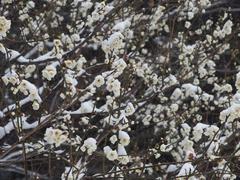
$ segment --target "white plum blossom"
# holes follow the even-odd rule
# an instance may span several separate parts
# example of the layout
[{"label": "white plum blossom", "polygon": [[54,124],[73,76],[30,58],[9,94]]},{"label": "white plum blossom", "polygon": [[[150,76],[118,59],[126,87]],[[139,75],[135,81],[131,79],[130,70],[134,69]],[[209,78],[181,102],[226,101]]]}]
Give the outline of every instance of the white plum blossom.
[{"label": "white plum blossom", "polygon": [[120,32],[116,32],[112,34],[108,39],[103,41],[102,44],[102,48],[105,53],[108,58],[108,54],[112,52],[117,53],[118,53],[121,48],[123,48],[124,44],[123,41],[124,37]]},{"label": "white plum blossom", "polygon": [[32,76],[32,72],[33,74],[36,69],[36,65],[30,65],[26,67],[25,71],[26,75],[25,73],[25,78],[28,78]]},{"label": "white plum blossom", "polygon": [[36,65],[28,65],[25,70],[26,73],[33,73],[36,69]]},{"label": "white plum blossom", "polygon": [[185,91],[185,96],[188,97],[188,96],[193,97],[198,93],[201,93],[202,91],[200,87],[190,84],[183,84],[182,87],[183,91]]},{"label": "white plum blossom", "polygon": [[233,24],[231,20],[229,20],[224,24],[223,29],[223,33],[227,35],[230,35],[232,31],[232,28]]},{"label": "white plum blossom", "polygon": [[47,65],[43,71],[42,69],[42,76],[48,80],[49,81],[50,81],[54,78],[57,73],[57,72],[56,68],[52,65],[48,65],[48,67]]},{"label": "white plum blossom", "polygon": [[185,137],[188,136],[191,130],[191,127],[186,123],[184,123],[180,126],[182,126],[181,130],[181,134]]},{"label": "white plum blossom", "polygon": [[76,62],[73,60],[68,60],[64,61],[64,62],[67,68],[72,69],[76,66]]},{"label": "white plum blossom", "polygon": [[114,135],[110,137],[110,141],[112,144],[116,144],[114,143],[117,142],[117,137],[118,136]]},{"label": "white plum blossom", "polygon": [[6,19],[4,16],[0,16],[0,40],[4,37],[6,37],[6,34],[9,30],[11,26],[11,21]]},{"label": "white plum blossom", "polygon": [[32,105],[32,106],[34,110],[38,110],[39,108],[40,107],[38,102],[36,101],[34,101]]},{"label": "white plum blossom", "polygon": [[[27,163],[28,168],[27,176],[32,175],[38,179],[124,179],[128,178],[143,179],[236,179],[239,161],[240,117],[240,56],[239,45],[240,29],[237,0],[230,4],[227,0],[181,0],[172,2],[151,0],[138,1],[116,0],[107,1],[81,0],[60,0],[40,1],[26,0],[22,1],[0,0],[0,118],[1,162],[12,162],[10,167],[21,171],[26,169],[15,161],[22,158],[25,163],[33,160],[46,159],[45,168],[40,167],[39,163]],[[59,173],[52,173],[57,169]]]},{"label": "white plum blossom", "polygon": [[112,65],[112,68],[117,70],[118,72],[122,73],[123,71],[127,66],[126,62],[122,59],[117,59],[119,60],[115,60]]},{"label": "white plum blossom", "polygon": [[97,87],[101,87],[105,82],[104,77],[100,75],[99,75],[97,76],[96,76],[94,81],[93,84]]},{"label": "white plum blossom", "polygon": [[62,131],[63,130],[58,129],[54,129],[51,127],[49,128],[47,128],[45,133],[44,140],[46,140],[48,144],[55,144],[57,148],[59,146],[67,140],[67,134]]},{"label": "white plum blossom", "polygon": [[123,145],[119,144],[118,145],[118,150],[117,151],[118,155],[118,159],[122,165],[123,164],[126,165],[130,161],[126,151]]}]

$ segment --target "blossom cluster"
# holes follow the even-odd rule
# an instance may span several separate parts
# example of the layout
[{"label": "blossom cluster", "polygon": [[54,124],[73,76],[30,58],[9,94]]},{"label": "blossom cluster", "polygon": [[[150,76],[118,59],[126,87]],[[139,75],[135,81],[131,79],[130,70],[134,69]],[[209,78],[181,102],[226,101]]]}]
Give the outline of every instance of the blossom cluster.
[{"label": "blossom cluster", "polygon": [[[158,179],[239,179],[240,132],[240,54],[239,47],[240,30],[238,2],[207,0],[162,1],[154,0],[141,1],[137,0],[105,1],[81,0],[54,0],[44,1],[30,0],[22,1],[0,0],[0,135],[1,145],[0,160],[4,163],[14,162],[8,167],[9,171],[22,174],[28,179]],[[34,162],[44,158],[42,166]]]}]

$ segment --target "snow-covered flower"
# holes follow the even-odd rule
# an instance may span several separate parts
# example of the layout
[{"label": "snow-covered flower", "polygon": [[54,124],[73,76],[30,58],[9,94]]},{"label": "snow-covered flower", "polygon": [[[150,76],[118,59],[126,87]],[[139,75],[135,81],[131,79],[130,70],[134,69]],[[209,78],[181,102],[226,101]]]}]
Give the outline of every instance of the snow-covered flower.
[{"label": "snow-covered flower", "polygon": [[206,128],[206,130],[204,134],[209,137],[210,140],[216,135],[219,129],[217,126],[213,125],[209,126],[211,127]]},{"label": "snow-covered flower", "polygon": [[28,88],[28,84],[29,82],[25,80],[22,80],[18,87],[18,88],[24,95],[28,95],[29,93]]},{"label": "snow-covered flower", "polygon": [[173,100],[177,100],[180,99],[183,94],[181,90],[182,89],[176,88],[173,92],[170,98]]},{"label": "snow-covered flower", "polygon": [[189,140],[188,137],[185,137],[179,144],[182,146],[184,151],[194,150],[193,149],[193,143],[194,145],[193,141]]},{"label": "snow-covered flower", "polygon": [[204,129],[208,127],[209,126],[201,123],[199,123],[194,127],[193,128],[193,133],[192,131],[193,136],[193,140],[196,142],[198,142],[202,137],[204,130]]},{"label": "snow-covered flower", "polygon": [[14,71],[10,73],[5,75],[5,76],[2,77],[2,79],[6,85],[9,83],[13,84],[11,85],[16,85],[20,83],[19,77],[17,73]]},{"label": "snow-covered flower", "polygon": [[117,70],[119,72],[123,72],[123,71],[127,66],[126,62],[121,58],[122,59],[115,60],[112,65],[112,68]]},{"label": "snow-covered flower", "polygon": [[31,101],[37,101],[39,103],[43,102],[42,101],[42,100],[38,92],[38,88],[33,84],[30,82],[26,80],[22,80],[20,84],[19,84],[17,89],[23,93],[25,95],[29,95],[29,97]]},{"label": "snow-covered flower", "polygon": [[120,32],[116,32],[112,34],[108,39],[103,41],[102,43],[102,47],[103,51],[106,53],[106,57],[110,52],[114,52],[116,53],[120,51],[118,50],[124,47],[124,43],[123,42],[124,37]]},{"label": "snow-covered flower", "polygon": [[82,145],[80,149],[84,152],[87,151],[88,155],[92,155],[95,150],[96,152],[97,146],[97,144],[95,143],[97,143],[95,139],[90,137],[91,138],[89,138],[85,140],[83,145]]},{"label": "snow-covered flower", "polygon": [[129,102],[124,110],[125,115],[128,116],[132,115],[135,111],[135,109],[132,103],[130,101],[130,104]]},{"label": "snow-covered flower", "polygon": [[120,142],[123,146],[127,146],[130,142],[130,137],[127,132],[123,131],[119,131],[118,136],[119,140],[120,138]]},{"label": "snow-covered flower", "polygon": [[109,146],[105,146],[104,149],[104,153],[106,156],[108,160],[113,161],[117,159],[118,159],[118,154],[116,150],[112,150]]}]

